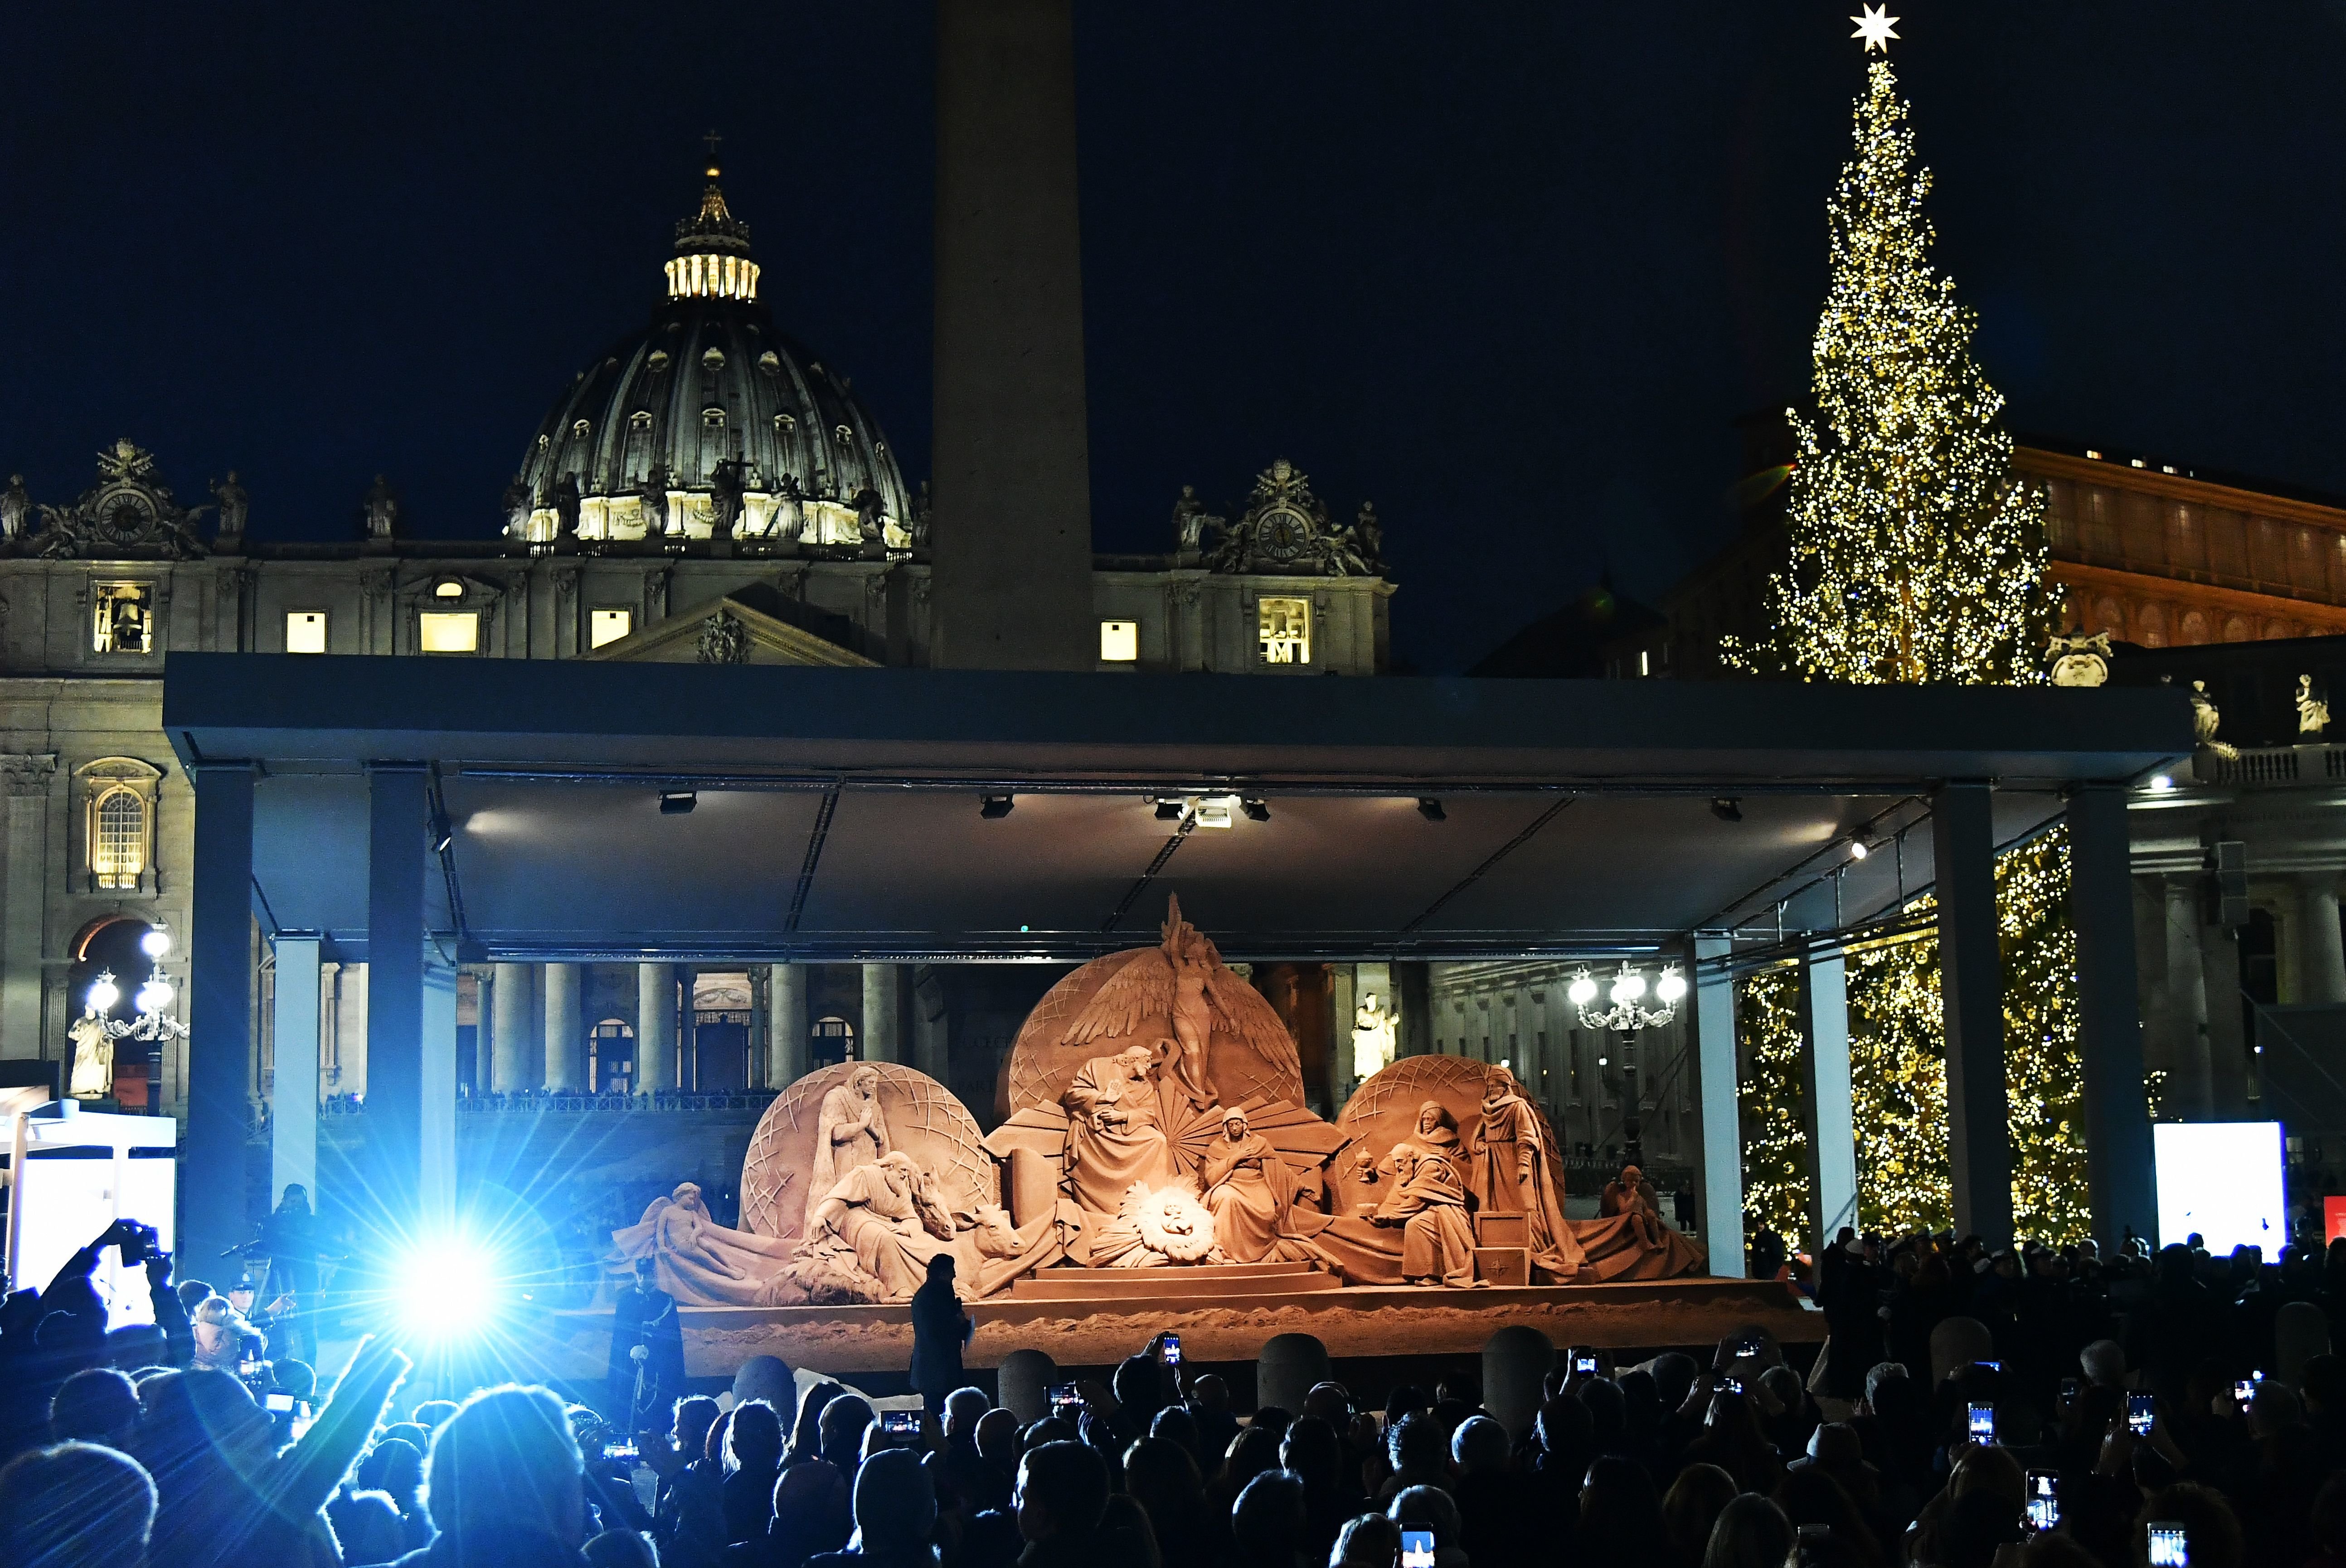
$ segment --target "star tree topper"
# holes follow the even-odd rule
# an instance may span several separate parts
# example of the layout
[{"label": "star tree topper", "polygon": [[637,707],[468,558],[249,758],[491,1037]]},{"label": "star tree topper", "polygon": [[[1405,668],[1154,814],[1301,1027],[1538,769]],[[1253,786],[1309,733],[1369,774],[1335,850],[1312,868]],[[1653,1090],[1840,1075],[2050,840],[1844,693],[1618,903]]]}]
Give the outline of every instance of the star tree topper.
[{"label": "star tree topper", "polygon": [[1863,15],[1852,15],[1849,19],[1857,24],[1857,31],[1851,36],[1864,40],[1866,53],[1871,53],[1878,49],[1886,55],[1889,42],[1901,36],[1894,31],[1894,25],[1901,18],[1886,15],[1887,5],[1863,5]]}]

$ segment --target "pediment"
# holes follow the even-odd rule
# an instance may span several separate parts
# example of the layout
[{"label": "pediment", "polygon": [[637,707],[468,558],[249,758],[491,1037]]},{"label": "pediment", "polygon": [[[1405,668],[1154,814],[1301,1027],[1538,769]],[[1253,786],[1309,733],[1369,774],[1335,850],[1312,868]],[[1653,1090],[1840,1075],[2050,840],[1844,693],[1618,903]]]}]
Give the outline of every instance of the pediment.
[{"label": "pediment", "polygon": [[876,667],[880,662],[839,641],[782,617],[793,607],[804,610],[809,620],[838,622],[835,630],[844,636],[855,633],[852,622],[752,590],[722,595],[586,654],[587,660],[653,663],[740,663],[768,665]]}]

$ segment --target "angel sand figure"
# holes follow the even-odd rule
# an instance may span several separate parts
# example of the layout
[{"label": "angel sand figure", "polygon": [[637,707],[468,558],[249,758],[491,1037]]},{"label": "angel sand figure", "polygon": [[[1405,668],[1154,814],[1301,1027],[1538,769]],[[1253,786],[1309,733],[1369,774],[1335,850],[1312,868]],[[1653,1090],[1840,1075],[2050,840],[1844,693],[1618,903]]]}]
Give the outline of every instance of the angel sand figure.
[{"label": "angel sand figure", "polygon": [[[1181,917],[1178,899],[1172,899],[1157,947],[1136,949],[1085,1001],[1055,1044],[1064,1049],[1107,1040],[1170,1038],[1174,1044],[1168,1064],[1172,1080],[1192,1108],[1200,1111],[1221,1103],[1239,1104],[1259,1091],[1300,1105],[1303,1092],[1296,1044],[1268,1002],[1223,962],[1213,942]],[[1245,1082],[1217,1082],[1224,1072],[1244,1076]]]},{"label": "angel sand figure", "polygon": [[879,1094],[881,1074],[867,1064],[853,1071],[845,1083],[833,1087],[824,1095],[819,1110],[810,1192],[827,1194],[842,1176],[862,1166],[878,1162],[894,1150]]},{"label": "angel sand figure", "polygon": [[632,1277],[637,1258],[652,1257],[658,1284],[683,1305],[759,1305],[768,1300],[766,1283],[790,1255],[792,1244],[719,1225],[708,1211],[697,1183],[686,1182],[649,1205],[638,1225],[613,1232],[614,1254],[606,1259],[606,1268],[622,1277]]},{"label": "angel sand figure", "polygon": [[1203,1199],[1213,1217],[1215,1242],[1235,1262],[1258,1262],[1272,1256],[1288,1224],[1293,1181],[1268,1141],[1250,1130],[1245,1112],[1233,1107],[1222,1115],[1223,1135],[1204,1152],[1198,1173]]}]

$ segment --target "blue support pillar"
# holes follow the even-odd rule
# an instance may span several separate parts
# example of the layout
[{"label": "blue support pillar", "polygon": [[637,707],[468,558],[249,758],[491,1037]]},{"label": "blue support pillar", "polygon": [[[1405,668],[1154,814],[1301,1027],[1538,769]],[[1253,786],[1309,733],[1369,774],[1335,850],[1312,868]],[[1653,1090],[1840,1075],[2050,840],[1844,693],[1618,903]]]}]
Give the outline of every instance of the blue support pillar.
[{"label": "blue support pillar", "polygon": [[221,1279],[221,1253],[251,1238],[253,1219],[247,1208],[252,1023],[252,851],[256,770],[250,763],[199,764],[193,768],[195,820],[186,1135],[179,1162],[179,1277]]},{"label": "blue support pillar", "polygon": [[1994,881],[1994,850],[1990,786],[1984,781],[1951,781],[1936,791],[1932,810],[1945,1043],[1953,1227],[1959,1236],[1976,1234],[1999,1246],[2012,1237],[2013,1214],[2002,971]]},{"label": "blue support pillar", "polygon": [[1810,1214],[1813,1247],[1827,1247],[1840,1227],[1856,1225],[1857,1181],[1849,1035],[1845,956],[1837,951],[1829,956],[1808,955],[1802,965],[1800,994],[1802,1029],[1808,1046],[1807,1119],[1814,1176]]},{"label": "blue support pillar", "polygon": [[391,1238],[412,1235],[417,1224],[424,1105],[424,884],[429,813],[426,773],[422,764],[380,763],[370,768],[366,1132],[375,1213],[369,1218]]},{"label": "blue support pillar", "polygon": [[2124,790],[2116,785],[2088,784],[2074,791],[2065,811],[2071,844],[2072,915],[2076,935],[2085,1120],[2090,1200],[2096,1230],[2109,1256],[2130,1228],[2136,1236],[2157,1239],[2155,1176],[2137,992],[2129,841]]},{"label": "blue support pillar", "polygon": [[1742,1145],[1732,977],[1724,965],[1732,945],[1726,938],[1698,938],[1694,944],[1696,963],[1693,980],[1694,1027],[1699,1089],[1702,1159],[1701,1193],[1702,1237],[1713,1276],[1740,1278],[1746,1273],[1741,1172]]}]

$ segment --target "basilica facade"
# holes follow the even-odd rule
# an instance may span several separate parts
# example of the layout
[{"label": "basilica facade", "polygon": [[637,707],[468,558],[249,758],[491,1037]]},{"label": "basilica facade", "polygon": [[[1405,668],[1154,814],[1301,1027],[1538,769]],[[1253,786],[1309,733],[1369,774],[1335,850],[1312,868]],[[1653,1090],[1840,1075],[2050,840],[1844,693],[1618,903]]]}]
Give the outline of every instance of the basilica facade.
[{"label": "basilica facade", "polygon": [[[35,497],[15,478],[0,494],[0,774],[8,792],[0,891],[0,1082],[73,1084],[74,1027],[96,1005],[128,1027],[93,1099],[167,1115],[183,1108],[185,983],[194,806],[161,728],[162,673],[172,653],[193,650],[365,657],[919,666],[932,661],[931,512],[849,378],[780,331],[760,293],[748,226],[730,214],[711,166],[699,209],[679,224],[647,321],[583,365],[533,433],[516,429],[516,467],[496,536],[451,542],[413,537],[388,478],[353,484],[359,502],[344,543],[296,545],[265,538],[268,510],[231,473],[198,499],[165,483],[171,454],[113,441],[78,497]],[[1035,986],[903,965],[500,965],[469,968],[460,979],[460,1073],[466,1099],[487,1105],[532,1095],[719,1096],[779,1086],[814,1064],[849,1055],[915,1061],[980,1105]],[[1335,518],[1300,468],[1280,457],[1218,514],[1188,490],[1173,505],[1163,554],[1095,558],[1097,670],[1372,677],[1386,668],[1390,596],[1373,508]],[[364,965],[327,963],[321,1001],[320,1097],[326,1113],[362,1108],[366,1087]],[[266,1115],[274,1055],[265,1023],[250,1047],[256,1133]],[[255,1018],[270,1018],[270,911],[255,909]],[[462,681],[461,663],[429,677]]]}]

